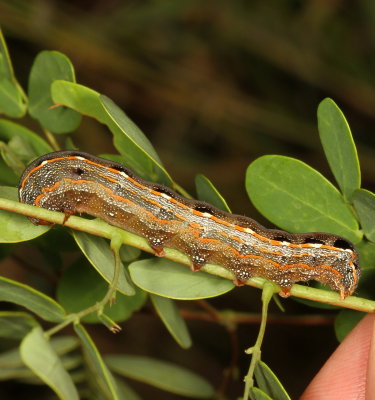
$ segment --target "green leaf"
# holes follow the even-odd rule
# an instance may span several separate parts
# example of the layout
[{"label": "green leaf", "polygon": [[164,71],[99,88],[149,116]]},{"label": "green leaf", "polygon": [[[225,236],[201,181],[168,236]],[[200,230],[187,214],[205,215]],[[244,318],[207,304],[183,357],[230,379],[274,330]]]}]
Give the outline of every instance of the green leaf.
[{"label": "green leaf", "polygon": [[[50,339],[50,344],[56,353],[61,356],[66,354],[74,350],[79,346],[79,342],[77,338],[73,336],[61,336]],[[24,366],[21,356],[20,351],[18,347],[17,347],[0,354],[0,370],[4,368],[16,368]],[[33,328],[38,327],[37,323]]]},{"label": "green leaf", "polygon": [[0,370],[0,381],[2,381],[14,379],[22,379],[26,378],[35,377],[35,375],[26,367],[2,367]]},{"label": "green leaf", "polygon": [[[114,143],[116,148],[120,154],[127,155],[129,144],[135,145],[146,154],[149,156],[151,162],[151,168],[155,168],[154,163],[161,165],[162,163],[157,153],[149,140],[134,122],[109,98],[101,94],[100,101],[105,111],[112,122],[112,125],[119,128],[113,130],[114,136]],[[151,176],[152,179],[154,176]]]},{"label": "green leaf", "polygon": [[50,339],[50,343],[54,350],[58,355],[63,355],[68,353],[78,348],[79,344],[79,343],[78,339],[74,336],[70,335],[66,335],[64,336],[60,336],[54,337]]},{"label": "green leaf", "polygon": [[375,194],[371,192],[364,189],[356,190],[353,196],[353,203],[356,210],[363,230],[366,236],[370,241],[375,242]]},{"label": "green leaf", "polygon": [[[114,269],[114,255],[108,243],[105,239],[79,231],[74,231],[73,236],[76,242],[88,260],[91,264],[105,280],[109,283],[112,281]],[[135,294],[135,289],[129,278],[123,265],[121,264],[122,268],[117,289],[122,293],[130,296]]]},{"label": "green leaf", "polygon": [[23,339],[20,348],[21,357],[24,363],[43,381],[54,391],[61,400],[79,400],[78,393],[70,376],[64,368],[59,357],[49,342],[44,335],[43,331],[40,327],[36,327]]},{"label": "green leaf", "polygon": [[55,81],[52,86],[52,97],[56,103],[63,104],[81,113],[89,116],[108,126],[114,136],[114,142],[120,152],[124,157],[122,163],[126,161],[126,165],[144,178],[152,180],[156,180],[167,185],[173,185],[172,180],[161,164],[158,156],[149,141],[142,133],[128,118],[111,100],[84,86],[69,82],[63,81]]},{"label": "green leaf", "polygon": [[74,327],[75,331],[80,339],[82,343],[86,361],[96,381],[96,383],[104,394],[111,399],[116,400],[121,398],[118,393],[115,380],[105,364],[97,348],[89,335],[84,327],[80,324],[76,324]]},{"label": "green leaf", "polygon": [[[57,298],[60,304],[70,313],[75,313],[94,305],[104,297],[108,289],[108,285],[104,279],[93,269],[85,259],[81,259],[65,270],[59,281],[57,289]],[[126,296],[120,293],[116,293],[116,302],[112,305],[107,304],[104,309],[104,313],[113,320],[117,322],[123,321],[131,317],[132,313],[142,307],[146,299],[146,293],[137,288],[132,296]],[[82,321],[90,323],[99,323],[100,321],[96,313],[92,313],[84,317]]]},{"label": "green leaf", "polygon": [[25,167],[17,153],[17,151],[14,151],[14,148],[18,150],[19,149],[21,154],[24,154],[26,150],[27,144],[22,142],[24,141],[19,137],[15,136],[6,144],[0,141],[0,148],[1,156],[7,166],[15,173],[17,177],[21,175]]},{"label": "green leaf", "polygon": [[21,138],[24,142],[28,144],[30,150],[26,157],[25,153],[20,155],[22,155],[21,161],[28,162],[33,158],[40,156],[53,151],[52,147],[44,140],[38,135],[32,131],[21,125],[11,121],[3,119],[0,119],[0,139],[6,142],[10,142],[13,138],[17,137]]},{"label": "green leaf", "polygon": [[362,235],[358,228],[358,224],[350,208],[336,188],[317,171],[300,161],[288,157],[271,155],[261,157],[256,160],[248,167],[246,175],[246,188],[249,196],[256,208],[267,218],[276,225],[289,232],[311,232],[318,231],[338,234],[355,243],[361,239]]},{"label": "green leaf", "polygon": [[65,316],[65,313],[62,307],[51,298],[29,286],[25,285],[4,277],[0,277],[0,301],[5,301],[17,304],[33,312],[43,319],[52,322],[62,322]]},{"label": "green leaf", "polygon": [[[24,366],[24,364],[21,358],[19,347],[17,347],[10,350],[3,352],[0,353],[0,370],[14,368],[18,368]],[[37,323],[33,328],[37,327],[38,325]]]},{"label": "green leaf", "polygon": [[20,118],[25,114],[27,105],[27,99],[24,92],[16,80],[11,62],[5,40],[0,28],[0,114],[3,113],[14,118]]},{"label": "green leaf", "polygon": [[361,271],[361,275],[359,283],[359,286],[356,291],[355,295],[361,297],[368,299],[375,299],[374,284],[375,286],[375,244],[366,240],[364,240],[356,245],[356,250],[358,251]]},{"label": "green leaf", "polygon": [[[7,379],[17,379],[21,383],[36,385],[44,385],[46,384],[27,367],[17,367],[19,368],[5,369],[5,374],[3,374],[4,369],[0,369],[0,378]],[[75,383],[83,382],[83,372],[77,368],[82,366],[82,357],[79,355],[68,354],[70,355],[62,355],[61,360],[62,364],[65,370],[69,371],[70,375]]]},{"label": "green leaf", "polygon": [[[52,226],[40,225],[35,225],[30,222],[27,217],[19,214],[3,210],[0,210],[0,224],[1,228],[0,233],[0,243],[14,243],[31,240],[43,234],[49,230]],[[0,197],[3,198],[17,201],[18,199],[17,189],[9,187],[0,187]]]},{"label": "green leaf", "polygon": [[141,251],[137,248],[126,245],[123,244],[120,249],[120,260],[127,263],[135,260],[138,259],[141,253]]},{"label": "green leaf", "polygon": [[375,243],[370,242],[366,241],[361,241],[360,243],[356,245],[356,248],[359,253],[360,260],[360,264],[362,271],[362,273],[364,269],[375,270]]},{"label": "green leaf", "polygon": [[30,103],[29,108],[30,115],[39,121],[44,128],[55,133],[65,133],[74,131],[79,125],[81,119],[81,115],[75,111],[62,106],[51,108],[55,104],[52,99],[51,94],[51,84],[56,80],[62,80],[74,82],[75,80],[74,68],[70,61],[64,54],[54,51],[42,51],[37,56],[34,62],[30,73],[28,90]]},{"label": "green leaf", "polygon": [[29,331],[37,325],[37,323],[33,316],[25,312],[5,311],[0,311],[0,337],[7,338],[16,339],[20,339],[24,337]]},{"label": "green leaf", "polygon": [[334,323],[336,338],[341,342],[347,335],[358,323],[366,314],[366,313],[354,310],[346,309],[340,311],[337,316],[335,320],[335,325]]},{"label": "green leaf", "polygon": [[255,370],[255,377],[258,385],[261,390],[267,394],[272,398],[279,400],[290,400],[289,396],[276,376],[271,370],[264,362],[261,361],[256,364]]},{"label": "green leaf", "polygon": [[222,210],[230,213],[231,212],[229,207],[225,200],[214,186],[210,180],[206,177],[204,175],[198,174],[195,179],[195,182],[197,194],[197,198],[200,200],[205,201],[209,203]]},{"label": "green leaf", "polygon": [[109,355],[104,358],[110,369],[119,374],[148,384],[167,391],[181,395],[194,398],[210,398],[214,393],[211,385],[204,379],[192,372],[175,364],[147,357],[124,355]]},{"label": "green leaf", "polygon": [[13,186],[18,185],[19,177],[31,159],[42,155],[52,151],[52,148],[39,136],[21,125],[8,120],[0,119],[0,145],[1,155],[4,161],[1,160],[0,167],[0,181],[1,183]]},{"label": "green leaf", "polygon": [[257,387],[252,387],[250,391],[250,399],[253,400],[275,400],[273,399]]},{"label": "green leaf", "polygon": [[234,288],[232,281],[202,272],[193,272],[185,266],[167,259],[155,258],[152,258],[134,262],[129,265],[129,271],[134,283],[145,291],[165,297],[181,300],[193,300],[213,297],[221,295]]},{"label": "green leaf", "polygon": [[0,184],[6,186],[14,186],[18,185],[19,180],[19,176],[9,168],[9,167],[4,161],[1,157],[0,160]]},{"label": "green leaf", "polygon": [[[0,380],[17,379],[19,382],[36,385],[44,385],[45,383],[39,378],[28,368],[24,365],[19,354],[19,349],[15,349],[17,350],[17,358],[18,356],[20,366],[16,367],[8,367],[2,365],[0,369]],[[82,357],[79,355],[65,355],[60,358],[65,369],[68,370],[77,369],[82,363]],[[75,371],[72,372],[72,378],[75,373]]]},{"label": "green leaf", "polygon": [[189,348],[191,345],[191,339],[185,320],[181,316],[178,310],[176,303],[172,300],[168,298],[155,295],[151,293],[150,297],[153,304],[159,316],[168,330],[172,336],[182,348]]},{"label": "green leaf", "polygon": [[121,399],[130,400],[142,400],[140,396],[126,383],[123,380],[114,378],[116,383],[117,389]]},{"label": "green leaf", "polygon": [[326,98],[319,104],[318,111],[318,125],[320,137],[329,165],[345,198],[350,201],[355,190],[360,188],[361,181],[359,161],[356,149],[349,126],[342,112],[332,99]]}]

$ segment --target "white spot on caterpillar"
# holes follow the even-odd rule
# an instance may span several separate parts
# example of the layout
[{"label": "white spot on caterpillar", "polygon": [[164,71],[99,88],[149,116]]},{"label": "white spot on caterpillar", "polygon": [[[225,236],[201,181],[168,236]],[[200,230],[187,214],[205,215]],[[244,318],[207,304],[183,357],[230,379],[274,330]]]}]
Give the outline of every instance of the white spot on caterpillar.
[{"label": "white spot on caterpillar", "polygon": [[[45,156],[41,159],[39,167],[51,163],[48,180],[43,177],[43,168],[28,168],[21,181],[19,191],[21,201],[54,210],[64,209],[64,195],[67,190],[72,192],[77,205],[77,213],[82,209],[89,214],[97,216],[112,224],[116,217],[116,225],[126,230],[133,231],[135,224],[129,222],[133,215],[140,220],[140,224],[136,226],[135,233],[147,239],[155,250],[156,255],[163,256],[162,248],[166,239],[171,235],[177,237],[175,249],[181,251],[191,258],[196,270],[209,259],[220,262],[222,266],[234,273],[234,281],[241,285],[252,276],[266,277],[282,286],[281,295],[288,296],[291,285],[299,280],[305,281],[312,279],[327,283],[344,298],[352,293],[357,285],[359,277],[357,253],[350,245],[334,236],[328,235],[314,241],[314,236],[280,234],[276,237],[267,229],[256,225],[253,220],[219,213],[215,208],[206,207],[200,203],[186,203],[181,196],[162,193],[163,187],[149,183],[142,185],[130,171],[130,176],[116,164],[111,168],[106,160],[86,158],[81,153],[61,152],[61,159],[82,161],[78,163],[68,163],[66,167],[53,163],[57,155],[50,159]],[[64,176],[61,172],[71,173],[71,164],[81,165],[92,172],[91,179],[70,185],[65,185]],[[84,207],[79,204],[85,202],[84,192],[99,196],[106,206],[98,210],[89,204]],[[34,180],[28,178],[34,172],[41,185],[34,185]],[[124,207],[124,214],[113,207]],[[157,194],[167,200],[155,199]],[[223,252],[226,257],[215,256]],[[74,180],[66,177],[68,183]],[[147,213],[141,218],[144,209]],[[254,225],[256,232],[249,227]],[[159,237],[154,238],[156,231]],[[210,221],[202,220],[209,217]],[[93,185],[96,181],[100,185]]]}]

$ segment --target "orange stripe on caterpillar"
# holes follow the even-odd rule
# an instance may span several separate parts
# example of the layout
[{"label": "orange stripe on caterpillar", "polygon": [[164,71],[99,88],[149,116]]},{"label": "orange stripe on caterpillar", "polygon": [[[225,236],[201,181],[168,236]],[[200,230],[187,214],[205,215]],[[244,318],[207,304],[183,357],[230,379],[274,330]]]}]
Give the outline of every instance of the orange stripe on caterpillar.
[{"label": "orange stripe on caterpillar", "polygon": [[[75,151],[62,151],[45,155],[32,162],[25,170],[20,180],[19,191],[19,201],[66,213],[67,218],[73,213],[86,213],[102,219],[111,224],[146,238],[157,255],[163,255],[163,247],[176,249],[188,255],[195,270],[207,263],[218,264],[232,271],[236,283],[243,283],[252,277],[259,276],[273,281],[281,286],[281,295],[288,295],[293,282],[316,280],[328,285],[344,298],[353,293],[357,286],[360,274],[357,252],[352,244],[340,236],[324,233],[291,234],[280,230],[267,229],[250,218],[224,212],[204,202],[186,199],[166,187],[142,179],[120,164]],[[44,223],[37,219],[31,219],[35,223]]]}]

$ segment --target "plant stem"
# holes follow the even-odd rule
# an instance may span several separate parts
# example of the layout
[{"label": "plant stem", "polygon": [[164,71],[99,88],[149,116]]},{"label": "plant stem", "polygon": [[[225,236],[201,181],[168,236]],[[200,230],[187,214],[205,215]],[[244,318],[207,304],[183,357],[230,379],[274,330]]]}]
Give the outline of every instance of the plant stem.
[{"label": "plant stem", "polygon": [[[154,253],[145,239],[116,227],[112,226],[100,220],[91,220],[75,216],[70,216],[67,221],[64,214],[11,200],[0,197],[0,209],[6,210],[36,218],[55,224],[60,224],[70,228],[90,233],[102,237],[110,239],[116,234],[121,237],[122,243],[138,248],[147,252]],[[375,312],[375,301],[354,296],[350,296],[344,300],[340,298],[338,294],[332,291],[318,289],[311,287],[294,284],[291,289],[291,295],[297,297],[365,312]],[[233,279],[233,275],[229,270],[217,265],[208,264],[201,269],[208,273],[222,277],[226,279]],[[187,256],[176,250],[165,248],[165,257],[182,264],[191,265],[191,261]],[[261,288],[265,285],[266,279],[255,277],[248,280],[246,284],[254,287]]]},{"label": "plant stem", "polygon": [[54,136],[48,129],[44,129],[43,131],[48,141],[51,145],[54,150],[55,151],[61,150],[60,149],[60,147],[56,140]]},{"label": "plant stem", "polygon": [[116,235],[111,240],[111,245],[110,245],[114,255],[114,272],[112,280],[105,295],[102,300],[91,306],[77,313],[68,314],[63,322],[45,332],[45,335],[49,337],[56,333],[71,323],[79,323],[80,319],[92,313],[97,312],[100,319],[111,331],[115,333],[121,330],[121,327],[114,322],[107,316],[103,312],[105,305],[112,300],[117,289],[121,268],[121,262],[119,252],[121,245],[121,239]]},{"label": "plant stem", "polygon": [[245,351],[248,354],[252,354],[252,356],[248,372],[244,379],[245,383],[245,388],[243,398],[243,400],[248,400],[250,391],[254,384],[253,374],[256,366],[261,357],[261,347],[265,332],[266,324],[267,320],[268,306],[271,299],[274,293],[278,290],[276,286],[272,283],[266,282],[263,287],[262,294],[262,317],[258,335],[255,345]]}]

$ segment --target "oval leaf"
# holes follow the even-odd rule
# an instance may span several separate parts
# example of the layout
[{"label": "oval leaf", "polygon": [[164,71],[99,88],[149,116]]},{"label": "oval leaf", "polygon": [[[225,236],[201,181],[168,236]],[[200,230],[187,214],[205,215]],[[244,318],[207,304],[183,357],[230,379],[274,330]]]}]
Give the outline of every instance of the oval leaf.
[{"label": "oval leaf", "polygon": [[27,313],[23,312],[16,312],[0,311],[0,337],[6,338],[19,339],[23,338],[29,331],[37,325],[37,323],[33,316]]},{"label": "oval leaf", "polygon": [[[112,122],[118,129],[113,129],[114,137],[114,143],[117,150],[123,155],[128,156],[129,154],[129,144],[137,146],[142,151],[155,163],[161,166],[161,161],[157,153],[149,140],[134,122],[130,120],[128,116],[109,98],[103,95],[100,96],[100,101],[105,111]],[[152,175],[150,179],[154,178]]]},{"label": "oval leaf", "polygon": [[3,113],[10,117],[19,118],[25,114],[27,105],[27,99],[21,87],[16,80],[11,62],[5,40],[0,28],[0,114]]},{"label": "oval leaf", "polygon": [[189,348],[191,345],[191,339],[185,320],[181,316],[178,310],[176,303],[172,300],[168,298],[155,295],[156,294],[151,294],[150,297],[153,304],[159,316],[168,330],[172,336],[182,348]]},{"label": "oval leaf", "polygon": [[19,181],[19,177],[16,173],[12,171],[2,158],[0,158],[0,184],[6,186],[15,186],[17,185]]},{"label": "oval leaf", "polygon": [[137,259],[138,259],[141,253],[141,251],[137,248],[126,245],[123,244],[120,249],[120,257],[121,261],[128,263]]},{"label": "oval leaf", "polygon": [[202,272],[193,272],[186,267],[170,260],[157,258],[143,260],[134,262],[129,265],[129,269],[133,282],[144,290],[157,295],[174,299],[185,300],[193,300],[213,297],[218,296],[227,292],[234,288],[233,283],[228,280]]},{"label": "oval leaf", "polygon": [[32,131],[21,125],[14,122],[8,120],[0,119],[0,139],[8,143],[12,138],[17,137],[21,138],[23,142],[27,143],[29,147],[29,151],[27,155],[22,154],[23,157],[21,161],[28,162],[33,158],[40,156],[53,151],[52,147],[46,142],[38,135]]},{"label": "oval leaf", "polygon": [[[88,264],[86,260],[81,259],[65,270],[58,284],[57,291],[57,299],[65,309],[70,313],[75,313],[94,305],[104,297],[108,289],[108,285],[104,279]],[[114,321],[119,322],[129,319],[133,312],[141,308],[146,300],[146,293],[137,288],[134,292],[134,296],[126,296],[120,293],[116,293],[116,301],[113,305],[107,304],[104,309],[104,313]],[[98,315],[94,313],[84,317],[81,321],[92,323],[99,323]]]},{"label": "oval leaf", "polygon": [[19,177],[23,171],[27,163],[32,159],[52,151],[52,148],[39,136],[23,126],[8,120],[0,119],[0,147],[2,159],[0,163],[0,182],[6,185],[14,186],[18,185]]},{"label": "oval leaf", "polygon": [[70,376],[64,368],[60,359],[48,340],[46,339],[42,330],[40,327],[35,327],[23,340],[20,347],[21,358],[23,362],[44,382],[57,394],[60,399],[65,400],[79,400],[78,393]]},{"label": "oval leaf", "polygon": [[363,230],[366,236],[370,241],[375,242],[375,194],[369,191],[362,189],[360,189],[354,192],[353,199],[354,206],[356,210]]},{"label": "oval leaf", "polygon": [[[113,277],[114,265],[115,261],[113,252],[110,248],[108,241],[102,238],[79,231],[74,231],[73,235],[78,245],[90,263],[109,284]],[[121,271],[117,288],[120,292],[130,296],[135,294],[135,289],[126,274],[123,264],[121,263],[122,270]]]},{"label": "oval leaf", "polygon": [[118,379],[114,378],[116,383],[118,393],[120,394],[120,398],[122,399],[129,400],[142,400],[140,396],[126,383],[125,383],[123,379]]},{"label": "oval leaf", "polygon": [[131,121],[131,125],[125,114],[109,99],[95,91],[78,84],[65,81],[55,81],[52,86],[52,97],[56,103],[63,104],[81,113],[89,116],[108,126],[108,127],[114,135],[114,141],[126,161],[126,165],[132,169],[138,174],[144,178],[152,180],[157,180],[162,183],[171,185],[172,181],[169,175],[161,165],[160,161],[154,149],[146,137],[137,129],[133,129],[135,125]]},{"label": "oval leaf", "polygon": [[290,400],[289,396],[276,376],[271,370],[264,362],[261,361],[257,363],[254,373],[257,383],[260,389],[274,399],[283,400]]},{"label": "oval leaf", "polygon": [[43,51],[37,55],[30,72],[28,92],[29,94],[29,112],[32,117],[38,120],[43,127],[55,133],[66,133],[75,130],[78,126],[81,119],[81,115],[75,111],[62,106],[54,107],[54,103],[51,96],[51,84],[56,80],[64,80],[74,82],[75,80],[74,68],[69,59],[63,54],[56,51]]},{"label": "oval leaf", "polygon": [[347,200],[350,201],[354,191],[360,188],[361,179],[359,162],[356,147],[348,124],[342,112],[332,99],[326,98],[319,104],[318,111],[318,125],[320,138],[330,167],[342,192]]},{"label": "oval leaf", "polygon": [[360,263],[362,271],[362,273],[364,269],[369,270],[375,270],[375,243],[374,243],[367,241],[361,241],[356,247],[359,253],[360,259]]},{"label": "oval leaf", "polygon": [[[77,338],[72,336],[59,336],[61,337],[52,338],[49,342],[56,354],[61,355],[65,355],[78,347],[79,343]],[[0,370],[3,368],[17,368],[25,366],[22,360],[20,352],[18,347],[7,351],[0,354]],[[34,328],[39,325],[35,325]],[[29,370],[26,371],[30,372]]]},{"label": "oval leaf", "polygon": [[43,319],[52,322],[62,322],[65,316],[65,312],[62,307],[51,298],[40,292],[28,286],[6,278],[4,277],[0,277],[0,301],[5,301],[17,304],[24,307],[33,312]]},{"label": "oval leaf", "polygon": [[208,178],[200,174],[196,176],[195,181],[197,196],[198,199],[209,203],[222,210],[230,213],[231,212],[229,207],[225,200],[211,182]]},{"label": "oval leaf", "polygon": [[358,224],[351,210],[335,187],[317,171],[298,160],[282,156],[263,156],[254,161],[247,169],[246,178],[246,189],[251,200],[257,209],[272,222],[283,229],[290,232],[321,232],[334,233],[342,236],[355,243],[361,239],[362,235],[358,228]]},{"label": "oval leaf", "polygon": [[[0,233],[0,243],[14,243],[31,240],[43,234],[49,230],[52,226],[40,225],[33,225],[28,218],[22,215],[4,210],[0,210],[0,224],[1,228]],[[18,200],[18,193],[16,188],[8,187],[0,187],[0,197],[3,198],[16,201]]]},{"label": "oval leaf", "polygon": [[273,399],[257,387],[252,387],[250,391],[250,399],[253,400],[275,400]]},{"label": "oval leaf", "polygon": [[213,388],[207,381],[194,373],[186,369],[175,364],[147,357],[124,355],[111,355],[104,358],[109,368],[118,374],[138,380],[167,391],[189,397],[198,398],[210,398],[213,394]]},{"label": "oval leaf", "polygon": [[97,383],[108,399],[108,397],[114,400],[122,399],[117,392],[116,383],[111,373],[107,367],[104,363],[102,358],[99,352],[91,338],[85,329],[81,324],[76,324],[74,327],[75,331],[80,339],[82,343],[83,348],[89,368],[92,372]]}]

